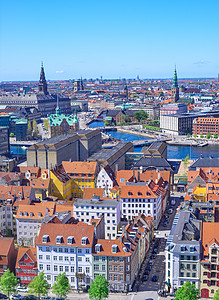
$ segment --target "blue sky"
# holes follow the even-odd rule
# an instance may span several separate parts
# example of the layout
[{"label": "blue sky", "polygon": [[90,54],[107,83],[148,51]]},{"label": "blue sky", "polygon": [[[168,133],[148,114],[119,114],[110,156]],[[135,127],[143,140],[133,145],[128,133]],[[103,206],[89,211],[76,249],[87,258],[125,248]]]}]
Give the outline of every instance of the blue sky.
[{"label": "blue sky", "polygon": [[219,72],[219,25],[218,21],[219,1],[189,0],[179,1],[165,0],[137,0],[133,1],[113,0],[108,1],[68,0],[57,1],[53,0],[10,0],[6,1],[0,0],[0,81],[15,80],[38,80],[39,76],[41,60],[43,60],[47,79],[72,79],[81,77],[86,78],[96,78],[102,76],[106,78],[133,78],[138,75],[142,78],[165,78],[172,77],[175,64],[177,65],[178,77],[216,77]]}]

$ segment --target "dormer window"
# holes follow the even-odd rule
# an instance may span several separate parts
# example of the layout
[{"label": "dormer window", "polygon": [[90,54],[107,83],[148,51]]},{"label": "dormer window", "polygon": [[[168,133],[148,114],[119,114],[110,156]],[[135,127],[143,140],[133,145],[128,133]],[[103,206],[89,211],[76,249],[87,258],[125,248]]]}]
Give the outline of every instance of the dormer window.
[{"label": "dormer window", "polygon": [[125,242],[124,245],[129,249],[131,249],[131,243]]},{"label": "dormer window", "polygon": [[33,212],[30,212],[30,217],[33,217]]},{"label": "dormer window", "polygon": [[117,253],[117,245],[112,245],[112,253]]},{"label": "dormer window", "polygon": [[95,247],[95,252],[100,252],[101,250],[101,244],[96,244]]},{"label": "dormer window", "polygon": [[49,235],[44,235],[42,238],[42,243],[47,243],[49,238]]},{"label": "dormer window", "polygon": [[86,245],[87,243],[88,238],[87,237],[83,237],[81,241],[81,245]]},{"label": "dormer window", "polygon": [[19,216],[23,216],[23,212],[19,212]]},{"label": "dormer window", "polygon": [[134,195],[133,194],[132,192],[128,192],[129,197],[130,195]]},{"label": "dormer window", "polygon": [[42,217],[42,213],[40,211],[38,214],[38,217]]},{"label": "dormer window", "polygon": [[142,192],[138,192],[138,196],[141,196],[142,194]]},{"label": "dormer window", "polygon": [[67,239],[67,244],[73,244],[74,238],[73,236],[69,236]]},{"label": "dormer window", "polygon": [[149,196],[152,194],[149,192],[147,192],[146,195]]},{"label": "dormer window", "polygon": [[28,216],[28,213],[26,212],[24,212],[24,216]]},{"label": "dormer window", "polygon": [[61,244],[63,239],[63,237],[61,236],[57,236],[56,239],[56,244]]}]

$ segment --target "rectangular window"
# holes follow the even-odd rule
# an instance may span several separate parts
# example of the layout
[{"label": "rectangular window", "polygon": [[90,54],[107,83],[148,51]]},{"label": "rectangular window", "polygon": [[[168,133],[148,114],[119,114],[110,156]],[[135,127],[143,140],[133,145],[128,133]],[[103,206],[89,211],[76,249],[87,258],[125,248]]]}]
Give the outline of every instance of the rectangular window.
[{"label": "rectangular window", "polygon": [[71,272],[74,273],[74,266],[71,266]]},{"label": "rectangular window", "polygon": [[63,272],[63,266],[59,266],[59,271],[62,272]]},{"label": "rectangular window", "polygon": [[78,253],[82,253],[82,249],[80,247],[78,250]]},{"label": "rectangular window", "polygon": [[82,261],[82,257],[80,255],[78,258],[79,263],[80,262]]},{"label": "rectangular window", "polygon": [[70,261],[74,261],[74,257],[70,257]]},{"label": "rectangular window", "polygon": [[114,275],[114,280],[118,281],[116,280],[118,280],[118,275]]},{"label": "rectangular window", "polygon": [[47,271],[50,271],[50,265],[47,265]]},{"label": "rectangular window", "polygon": [[86,274],[90,272],[90,268],[88,267],[86,267]]},{"label": "rectangular window", "polygon": [[39,264],[39,270],[43,270],[43,264]]},{"label": "rectangular window", "polygon": [[63,256],[59,256],[59,261],[63,261]]},{"label": "rectangular window", "polygon": [[71,277],[71,282],[74,283],[75,281],[75,277]]},{"label": "rectangular window", "polygon": [[56,265],[54,265],[54,270],[55,272],[58,271],[58,266]]},{"label": "rectangular window", "polygon": [[90,261],[89,257],[86,257],[86,262],[90,262]]},{"label": "rectangular window", "polygon": [[78,269],[79,273],[82,273],[82,267],[79,267]]},{"label": "rectangular window", "polygon": [[120,281],[123,281],[123,275],[120,275],[119,278]]},{"label": "rectangular window", "polygon": [[68,261],[69,259],[66,255],[65,257],[65,261]]},{"label": "rectangular window", "polygon": [[54,261],[57,261],[57,256],[55,256],[53,257]]},{"label": "rectangular window", "polygon": [[69,272],[69,266],[65,266],[65,272]]},{"label": "rectangular window", "polygon": [[39,255],[39,259],[43,259],[43,255]]},{"label": "rectangular window", "polygon": [[50,255],[46,255],[46,260],[50,260]]}]

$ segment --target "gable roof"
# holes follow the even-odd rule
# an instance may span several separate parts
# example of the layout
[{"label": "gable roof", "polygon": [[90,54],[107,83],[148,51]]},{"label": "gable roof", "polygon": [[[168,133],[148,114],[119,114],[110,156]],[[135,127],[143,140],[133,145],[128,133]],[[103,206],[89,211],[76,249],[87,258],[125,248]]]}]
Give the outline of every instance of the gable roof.
[{"label": "gable roof", "polygon": [[[82,222],[78,222],[77,224],[55,224],[51,223],[43,224],[41,227],[40,233],[36,239],[36,245],[56,245],[56,237],[58,236],[62,236],[63,238],[63,243],[56,246],[71,246],[69,245],[67,243],[67,238],[70,236],[74,236],[74,242],[72,246],[81,247],[92,247],[94,235],[94,227],[93,225],[89,225]],[[42,238],[45,234],[46,235],[50,236],[47,243],[42,243]],[[83,237],[87,237],[88,241],[86,245],[81,245],[81,240]]]},{"label": "gable roof", "polygon": [[71,173],[75,173],[82,174],[80,173],[91,174],[95,174],[97,166],[97,162],[80,162],[76,161],[72,162],[67,161],[63,161],[62,164],[64,169],[67,174]]},{"label": "gable roof", "polygon": [[209,254],[209,246],[214,243],[213,239],[217,239],[215,240],[219,241],[219,223],[217,222],[212,223],[210,222],[203,222],[202,225],[202,252],[204,256]]},{"label": "gable roof", "polygon": [[35,247],[19,247],[18,250],[17,258],[16,263],[15,269],[19,268],[19,262],[23,257],[26,253],[28,255],[33,262],[34,263],[38,262],[37,261],[37,252]]}]

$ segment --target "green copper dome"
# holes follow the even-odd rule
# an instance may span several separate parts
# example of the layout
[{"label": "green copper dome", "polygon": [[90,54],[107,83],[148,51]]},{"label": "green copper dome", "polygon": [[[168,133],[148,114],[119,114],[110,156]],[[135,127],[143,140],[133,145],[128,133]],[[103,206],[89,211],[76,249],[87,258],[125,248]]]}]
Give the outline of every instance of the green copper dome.
[{"label": "green copper dome", "polygon": [[73,123],[79,123],[78,119],[77,118],[77,114],[75,112],[73,119]]}]

